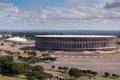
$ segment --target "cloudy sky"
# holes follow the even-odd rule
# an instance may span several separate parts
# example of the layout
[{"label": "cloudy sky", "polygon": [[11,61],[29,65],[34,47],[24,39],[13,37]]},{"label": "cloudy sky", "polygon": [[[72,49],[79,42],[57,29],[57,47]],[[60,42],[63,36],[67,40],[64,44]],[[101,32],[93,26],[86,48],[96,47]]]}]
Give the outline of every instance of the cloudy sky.
[{"label": "cloudy sky", "polygon": [[0,29],[5,30],[120,30],[120,0],[0,0]]}]

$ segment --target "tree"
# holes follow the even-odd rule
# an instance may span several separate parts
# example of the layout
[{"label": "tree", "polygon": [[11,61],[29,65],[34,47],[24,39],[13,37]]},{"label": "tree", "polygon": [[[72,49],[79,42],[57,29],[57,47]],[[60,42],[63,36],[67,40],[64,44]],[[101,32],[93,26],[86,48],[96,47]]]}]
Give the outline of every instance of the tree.
[{"label": "tree", "polygon": [[51,74],[46,73],[47,77],[51,80],[53,77],[53,75]]},{"label": "tree", "polygon": [[119,76],[120,75],[116,75],[117,79]]},{"label": "tree", "polygon": [[43,57],[49,57],[51,55],[47,54],[42,54]]},{"label": "tree", "polygon": [[89,77],[92,72],[92,70],[87,70],[87,72],[89,75]]},{"label": "tree", "polygon": [[66,73],[69,68],[67,67],[66,67],[63,67],[63,69]]},{"label": "tree", "polygon": [[25,51],[24,49],[24,53],[27,53],[26,49]]},{"label": "tree", "polygon": [[47,80],[49,77],[51,80],[52,76],[52,75],[44,72],[43,73],[39,73],[37,77],[38,80]]},{"label": "tree", "polygon": [[19,63],[13,63],[11,64],[10,65],[10,73],[14,75],[17,75],[24,74],[26,71],[23,64]]},{"label": "tree", "polygon": [[18,56],[18,58],[19,60],[23,59],[23,56]]},{"label": "tree", "polygon": [[80,77],[81,73],[81,71],[77,68],[72,68],[69,70],[69,74],[70,76],[75,78],[75,80]]},{"label": "tree", "polygon": [[112,74],[112,77],[115,78],[116,76],[116,74]]},{"label": "tree", "polygon": [[34,56],[37,56],[37,53],[34,51],[33,50],[30,54]]},{"label": "tree", "polygon": [[55,69],[55,66],[53,65],[50,67],[53,69]]},{"label": "tree", "polygon": [[0,66],[0,74],[2,74],[2,70]]},{"label": "tree", "polygon": [[114,78],[118,78],[120,76],[116,74],[112,74],[113,79]]},{"label": "tree", "polygon": [[35,63],[40,61],[37,57],[33,56],[29,56],[31,57],[28,57],[28,61],[31,63]]},{"label": "tree", "polygon": [[27,67],[26,69],[26,66],[30,66],[23,63],[16,63],[12,61],[5,61],[3,62],[2,62],[0,66],[2,74],[9,75],[17,75],[26,73],[26,70],[27,72],[29,68]]},{"label": "tree", "polygon": [[105,77],[111,76],[110,75],[110,73],[106,72],[104,73]]},{"label": "tree", "polygon": [[25,74],[25,75],[27,79],[28,80],[36,80],[36,77],[33,72],[30,71]]},{"label": "tree", "polygon": [[26,52],[30,55],[31,55],[31,52],[29,51]]},{"label": "tree", "polygon": [[5,45],[3,44],[5,43],[1,43],[1,46]]},{"label": "tree", "polygon": [[0,57],[0,62],[3,63],[1,62],[6,62],[13,61],[13,57],[11,56],[6,56],[4,57]]},{"label": "tree", "polygon": [[[42,67],[38,65],[34,67],[33,67],[32,71],[30,71],[24,75],[26,76],[28,80],[47,80],[48,78],[52,79],[50,78],[54,77],[50,74],[43,71],[45,70],[40,70]],[[40,69],[38,68],[41,67]]]},{"label": "tree", "polygon": [[97,72],[93,71],[91,74],[94,76],[98,75],[97,74]]},{"label": "tree", "polygon": [[56,61],[56,58],[52,57],[49,57],[49,60],[53,62],[54,61]]},{"label": "tree", "polygon": [[44,69],[41,65],[37,65],[33,67],[32,70],[33,71],[43,72],[44,70]]},{"label": "tree", "polygon": [[46,79],[45,75],[40,75],[36,78],[39,80],[46,80]]},{"label": "tree", "polygon": [[81,70],[81,71],[85,76],[87,74],[87,70]]},{"label": "tree", "polygon": [[64,67],[60,66],[57,68],[61,71],[63,68]]}]

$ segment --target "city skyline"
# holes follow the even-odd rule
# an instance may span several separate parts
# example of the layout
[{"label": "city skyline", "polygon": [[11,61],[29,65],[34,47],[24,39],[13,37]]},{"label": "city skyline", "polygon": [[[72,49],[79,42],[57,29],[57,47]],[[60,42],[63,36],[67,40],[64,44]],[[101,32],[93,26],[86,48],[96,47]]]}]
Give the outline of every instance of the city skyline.
[{"label": "city skyline", "polygon": [[120,17],[119,19],[120,13],[120,1],[118,0],[0,0],[0,29],[3,30],[120,30]]}]

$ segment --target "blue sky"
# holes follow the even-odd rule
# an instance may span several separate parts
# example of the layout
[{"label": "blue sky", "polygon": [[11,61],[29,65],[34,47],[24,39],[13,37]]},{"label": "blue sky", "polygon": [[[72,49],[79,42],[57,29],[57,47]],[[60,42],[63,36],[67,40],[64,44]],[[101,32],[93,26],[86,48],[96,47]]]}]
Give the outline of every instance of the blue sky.
[{"label": "blue sky", "polygon": [[57,6],[63,6],[63,4],[68,0],[52,0],[54,1],[50,0],[0,0],[0,2],[13,4],[13,5],[23,9],[30,6],[38,4],[40,4],[51,7],[54,6],[54,7]]},{"label": "blue sky", "polygon": [[0,29],[9,30],[50,30],[120,30],[120,1],[118,0],[0,0]]}]

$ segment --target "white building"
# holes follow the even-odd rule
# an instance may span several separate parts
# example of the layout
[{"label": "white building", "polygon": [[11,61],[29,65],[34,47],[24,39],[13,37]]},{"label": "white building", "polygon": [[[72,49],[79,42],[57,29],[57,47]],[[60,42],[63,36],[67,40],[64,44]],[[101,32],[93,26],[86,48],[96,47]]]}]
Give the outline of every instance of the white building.
[{"label": "white building", "polygon": [[5,42],[11,42],[22,43],[26,43],[27,41],[27,39],[18,37],[15,37],[11,38],[5,39]]},{"label": "white building", "polygon": [[0,34],[0,38],[4,37],[2,36],[4,35]]}]

